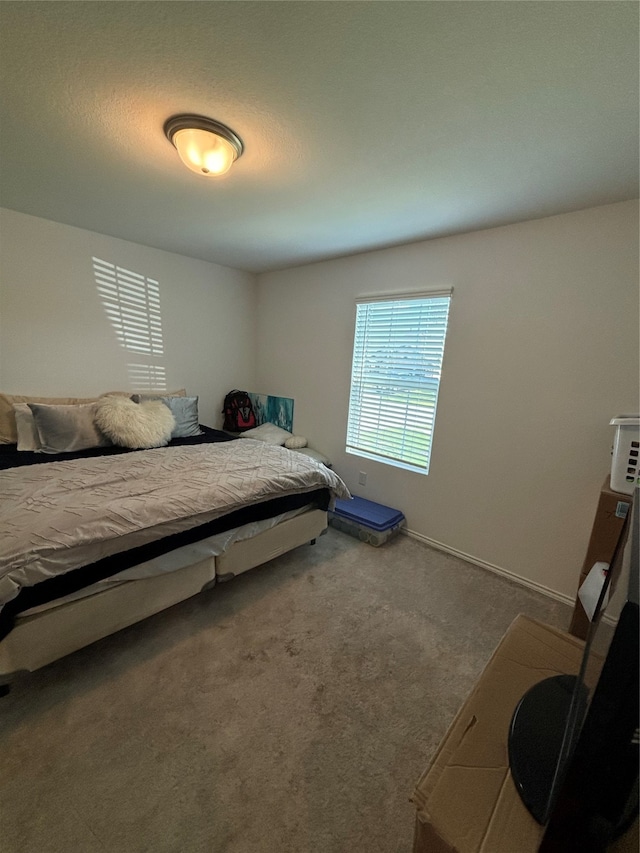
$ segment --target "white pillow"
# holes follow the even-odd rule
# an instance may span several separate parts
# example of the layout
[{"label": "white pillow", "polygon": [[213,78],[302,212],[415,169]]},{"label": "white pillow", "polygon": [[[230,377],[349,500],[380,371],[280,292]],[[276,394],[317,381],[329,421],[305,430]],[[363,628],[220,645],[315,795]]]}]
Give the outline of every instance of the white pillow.
[{"label": "white pillow", "polygon": [[96,405],[95,421],[98,427],[117,445],[133,449],[140,449],[164,446],[170,441],[175,424],[175,419],[170,409],[161,400],[153,400],[136,403],[129,398],[118,396],[101,398]]},{"label": "white pillow", "polygon": [[130,397],[135,393],[145,399],[157,399],[162,396],[186,396],[186,389],[182,388],[174,391],[169,391],[159,390],[154,392],[148,391],[113,391],[105,392],[100,395],[100,398],[111,396],[119,396]]},{"label": "white pillow", "polygon": [[271,423],[264,423],[264,424],[241,433],[240,438],[248,438],[262,441],[268,444],[284,446],[286,440],[292,437],[291,433]]},{"label": "white pillow", "polygon": [[20,403],[12,405],[15,415],[17,434],[17,451],[41,451],[41,444],[37,428],[32,411],[26,403]]}]

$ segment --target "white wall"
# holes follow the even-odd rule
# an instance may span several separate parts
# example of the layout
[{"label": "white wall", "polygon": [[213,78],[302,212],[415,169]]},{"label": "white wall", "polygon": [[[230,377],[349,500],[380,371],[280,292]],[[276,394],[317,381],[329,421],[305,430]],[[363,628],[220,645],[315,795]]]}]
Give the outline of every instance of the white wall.
[{"label": "white wall", "polygon": [[[223,393],[236,386],[295,397],[295,430],[332,457],[336,469],[354,492],[404,510],[411,531],[566,597],[573,597],[601,484],[608,473],[613,432],[607,421],[615,414],[638,411],[638,207],[633,201],[522,224],[385,250],[260,276],[252,275],[7,210],[0,210],[0,390],[9,393],[89,395],[129,387],[127,365],[132,356],[119,344],[97,293],[91,258],[96,256],[159,281],[168,387],[199,394],[202,422],[219,425]],[[431,470],[427,477],[347,455],[344,448],[356,295],[454,286]],[[356,485],[360,469],[368,473],[367,487]]]},{"label": "white wall", "polygon": [[188,394],[198,394],[201,422],[220,427],[223,395],[233,387],[253,387],[255,375],[255,343],[256,277],[250,274],[4,209],[0,211],[0,388],[3,392],[57,396],[89,396],[111,390],[134,390],[129,380],[128,363],[141,360],[121,345],[102,305],[93,272],[93,256],[159,281],[167,389],[186,387]]},{"label": "white wall", "polygon": [[[613,415],[638,411],[638,203],[627,202],[500,228],[395,248],[259,276],[257,391],[295,397],[294,430],[329,455],[353,492],[403,510],[411,531],[562,596],[573,598],[601,485],[609,471],[613,429],[607,425]],[[444,287],[454,287],[430,474],[425,477],[344,453],[356,296]],[[357,486],[360,470],[368,473],[367,487]]]}]

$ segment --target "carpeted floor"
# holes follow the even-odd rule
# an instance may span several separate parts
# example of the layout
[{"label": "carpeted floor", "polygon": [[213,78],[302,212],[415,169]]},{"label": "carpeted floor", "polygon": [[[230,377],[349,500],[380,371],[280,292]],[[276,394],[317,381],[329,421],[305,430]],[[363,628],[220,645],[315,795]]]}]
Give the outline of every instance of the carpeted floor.
[{"label": "carpeted floor", "polygon": [[570,609],[402,535],[378,550],[332,529],[313,546],[306,546],[130,628],[16,682],[10,695],[0,701],[0,850],[4,853],[200,853],[410,853],[415,812],[408,798],[450,722],[512,619],[521,612],[566,629]]}]

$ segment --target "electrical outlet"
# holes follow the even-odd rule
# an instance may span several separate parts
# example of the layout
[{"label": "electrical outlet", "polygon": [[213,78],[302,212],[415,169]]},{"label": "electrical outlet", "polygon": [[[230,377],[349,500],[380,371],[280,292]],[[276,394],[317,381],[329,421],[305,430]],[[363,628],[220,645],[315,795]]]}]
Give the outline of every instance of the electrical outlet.
[{"label": "electrical outlet", "polygon": [[367,479],[367,473],[363,471],[360,471],[358,481],[359,485],[366,485]]}]

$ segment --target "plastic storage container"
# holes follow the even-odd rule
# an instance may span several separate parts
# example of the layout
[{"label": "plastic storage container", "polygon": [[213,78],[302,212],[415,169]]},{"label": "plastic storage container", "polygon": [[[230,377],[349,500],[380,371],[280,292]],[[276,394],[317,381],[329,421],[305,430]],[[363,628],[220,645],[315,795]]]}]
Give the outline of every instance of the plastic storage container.
[{"label": "plastic storage container", "polygon": [[620,415],[610,420],[610,425],[616,426],[616,433],[614,441],[610,482],[612,490],[618,492],[626,494],[632,494],[636,486],[640,484],[640,463],[639,459],[640,443],[640,415]]},{"label": "plastic storage container", "polygon": [[330,513],[329,523],[334,527],[376,547],[383,545],[391,538],[398,533],[405,521],[405,517],[401,511],[355,496],[351,500],[337,499],[335,509]]}]

